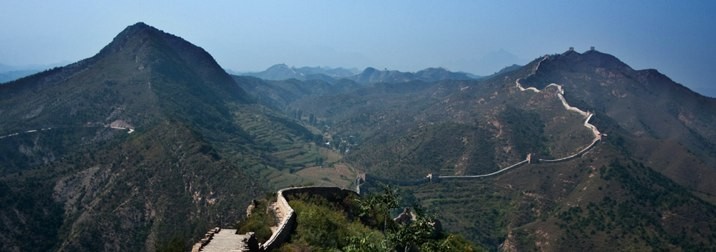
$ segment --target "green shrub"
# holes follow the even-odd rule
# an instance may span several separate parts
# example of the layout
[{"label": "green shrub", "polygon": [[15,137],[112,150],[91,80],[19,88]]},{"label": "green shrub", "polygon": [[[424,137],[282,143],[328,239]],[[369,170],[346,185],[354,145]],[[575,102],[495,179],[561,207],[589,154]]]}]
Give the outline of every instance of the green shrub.
[{"label": "green shrub", "polygon": [[259,201],[252,213],[248,218],[244,220],[239,222],[237,226],[237,232],[243,234],[249,232],[254,232],[256,237],[259,242],[264,242],[270,238],[272,234],[270,227],[272,226],[276,226],[278,222],[273,212],[268,209],[266,200],[261,200],[263,201]]}]

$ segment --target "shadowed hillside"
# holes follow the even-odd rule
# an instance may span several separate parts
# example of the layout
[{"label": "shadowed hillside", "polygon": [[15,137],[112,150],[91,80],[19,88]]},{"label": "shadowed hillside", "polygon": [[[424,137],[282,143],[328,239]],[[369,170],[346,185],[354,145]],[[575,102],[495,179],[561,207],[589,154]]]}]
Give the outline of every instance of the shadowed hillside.
[{"label": "shadowed hillside", "polygon": [[[53,69],[0,86],[0,160],[1,239],[10,251],[145,251],[185,249],[211,226],[234,222],[244,214],[246,204],[253,198],[274,187],[302,184],[342,185],[352,180],[351,168],[339,165],[331,152],[314,143],[321,138],[300,123],[258,103],[240,87],[250,83],[235,80],[221,69],[212,56],[202,49],[180,38],[142,23],[138,23],[126,28],[95,56],[66,66]],[[337,167],[313,172],[325,160],[343,168],[341,176],[330,174]],[[312,168],[311,172],[293,173],[304,168]]]}]

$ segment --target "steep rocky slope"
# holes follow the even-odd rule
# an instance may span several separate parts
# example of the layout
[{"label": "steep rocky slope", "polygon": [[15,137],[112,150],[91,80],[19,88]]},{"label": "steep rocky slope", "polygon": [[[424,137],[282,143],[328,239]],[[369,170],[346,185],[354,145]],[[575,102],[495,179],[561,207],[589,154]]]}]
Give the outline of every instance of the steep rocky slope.
[{"label": "steep rocky slope", "polygon": [[[260,105],[202,49],[180,38],[142,23],[138,23],[126,28],[95,56],[70,65],[53,69],[0,86],[0,186],[0,239],[9,251],[149,251],[185,248],[211,226],[235,222],[244,215],[246,204],[254,197],[272,188],[273,184],[257,182],[265,176],[286,178],[295,183],[311,183],[289,173],[288,168],[312,165],[321,155],[314,143],[314,134],[296,122]],[[256,132],[270,128],[271,134]],[[303,155],[284,155],[289,152]]]}]

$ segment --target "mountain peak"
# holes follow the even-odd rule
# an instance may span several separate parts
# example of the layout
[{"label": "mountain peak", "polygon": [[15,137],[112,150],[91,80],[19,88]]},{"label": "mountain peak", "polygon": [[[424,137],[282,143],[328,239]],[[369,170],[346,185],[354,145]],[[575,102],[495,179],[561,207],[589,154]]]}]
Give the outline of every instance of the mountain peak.
[{"label": "mountain peak", "polygon": [[139,22],[132,25],[126,27],[123,31],[119,33],[117,37],[129,37],[147,35],[159,33],[163,33],[163,32],[156,28],[147,24],[142,22]]},{"label": "mountain peak", "polygon": [[362,73],[372,73],[380,71],[376,69],[377,68],[372,67],[368,67],[364,69]]},{"label": "mountain peak", "polygon": [[446,69],[442,67],[431,67],[424,69],[417,72],[418,73],[448,73],[450,72]]},{"label": "mountain peak", "polygon": [[537,75],[546,74],[553,71],[561,71],[566,70],[574,72],[585,71],[591,69],[607,69],[618,72],[630,72],[634,70],[615,56],[592,49],[589,50],[583,53],[578,52],[571,48],[570,49],[560,54],[555,54],[536,59],[536,60],[527,65],[538,66],[535,73]]},{"label": "mountain peak", "polygon": [[613,55],[605,53],[592,49],[582,53],[576,51],[572,48],[563,53],[549,55],[537,59],[528,64],[528,68],[533,69],[534,72],[525,76],[523,81],[529,85],[538,88],[542,88],[551,83],[559,83],[560,79],[556,77],[572,74],[582,74],[598,72],[599,73],[614,76],[635,76],[636,71]]},{"label": "mountain peak", "polygon": [[[84,117],[71,117],[77,120],[91,121],[100,124],[110,123],[98,115],[103,113],[98,112],[112,107],[121,108],[128,116],[119,119],[133,121],[133,125],[140,127],[146,123],[155,121],[146,118],[157,118],[160,114],[175,118],[183,117],[188,121],[200,121],[184,112],[193,110],[196,106],[203,107],[205,111],[221,111],[222,116],[228,115],[222,102],[251,103],[251,98],[216,62],[208,52],[177,36],[167,33],[141,22],[124,29],[96,55],[73,64],[35,75],[7,87],[6,97],[12,92],[16,95],[30,89],[42,86],[42,90],[52,90],[72,98],[65,98],[74,102],[65,102],[61,99],[47,105],[53,107],[58,111],[74,111],[81,108],[88,114]],[[102,98],[92,97],[77,100],[69,90],[78,93],[102,93]],[[55,112],[38,115],[50,121],[64,119],[56,116]],[[141,113],[153,115],[140,120],[136,115]],[[201,118],[207,122],[211,120]]]},{"label": "mountain peak", "polygon": [[280,63],[271,66],[265,70],[260,72],[246,73],[242,75],[252,76],[267,80],[283,80],[294,79],[303,80],[314,79],[327,80],[345,78],[355,75],[357,71],[353,69],[324,67],[299,67],[289,66],[284,63]]},{"label": "mountain peak", "polygon": [[289,67],[286,63],[281,63],[277,64],[271,66],[264,71],[257,73],[249,74],[249,75],[264,79],[271,80],[299,79],[302,79],[303,75],[295,71],[294,67]]},{"label": "mountain peak", "polygon": [[128,26],[128,28],[135,27],[144,27],[153,28],[153,27],[141,21],[138,22],[132,25]]},{"label": "mountain peak", "polygon": [[395,70],[379,70],[372,67],[368,67],[359,74],[353,77],[353,80],[363,83],[394,82],[401,82],[418,81],[431,82],[445,80],[468,80],[473,79],[468,74],[460,72],[452,72],[442,67],[432,67],[421,70],[417,72],[402,72]]},{"label": "mountain peak", "polygon": [[468,74],[459,72],[452,72],[442,67],[432,67],[416,72],[415,75],[418,79],[426,81],[451,80],[467,80],[472,79]]},{"label": "mountain peak", "polygon": [[554,56],[554,59],[562,61],[566,64],[577,65],[582,65],[590,67],[612,68],[616,68],[625,69],[623,68],[631,69],[629,66],[616,57],[610,54],[605,53],[592,49],[583,53],[577,52],[573,50],[569,50],[563,54]]},{"label": "mountain peak", "polygon": [[[138,22],[129,26],[128,26],[115,36],[113,40],[100,51],[98,55],[103,55],[125,51],[126,54],[141,54],[139,49],[147,46],[160,48],[166,46],[175,47],[183,47],[173,49],[185,49],[192,50],[191,48],[195,47],[200,48],[175,35],[163,31],[143,22]],[[205,51],[204,54],[209,55]]]},{"label": "mountain peak", "polygon": [[287,65],[288,64],[282,63],[278,63],[280,64],[276,64],[271,67],[275,67],[286,68],[292,68]]},{"label": "mountain peak", "polygon": [[157,30],[157,29],[145,23],[140,21],[132,25],[126,27],[123,31],[124,32],[130,32],[146,30]]},{"label": "mountain peak", "polygon": [[292,71],[292,68],[288,66],[288,65],[284,63],[279,63],[281,64],[277,64],[273,65],[266,70],[268,71]]},{"label": "mountain peak", "polygon": [[159,36],[157,35],[165,33],[153,27],[142,22],[137,23],[127,27],[123,30],[113,39],[111,43],[106,46],[101,50],[99,54],[102,55],[114,52],[117,52],[125,48],[129,45],[134,41],[139,41],[141,45],[147,40],[152,37]]}]

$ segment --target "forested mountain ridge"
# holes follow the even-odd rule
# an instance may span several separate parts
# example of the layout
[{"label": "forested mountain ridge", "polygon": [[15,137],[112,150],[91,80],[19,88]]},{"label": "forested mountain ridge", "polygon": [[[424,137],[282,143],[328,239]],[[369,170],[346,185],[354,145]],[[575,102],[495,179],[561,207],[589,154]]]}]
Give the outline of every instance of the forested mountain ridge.
[{"label": "forested mountain ridge", "polygon": [[[565,103],[593,115],[591,122],[604,134],[603,141],[580,158],[560,163],[523,166],[491,178],[456,181],[405,187],[413,202],[434,211],[451,231],[461,232],[474,241],[495,248],[566,250],[592,248],[612,249],[625,248],[704,248],[713,247],[714,233],[706,232],[714,223],[695,224],[714,215],[714,191],[707,181],[714,178],[712,127],[706,126],[712,121],[714,100],[694,93],[653,70],[634,70],[613,56],[593,50],[581,53],[570,50],[563,53],[541,57],[522,67],[505,71],[481,80],[379,83],[345,93],[297,100],[295,108],[314,115],[330,137],[348,142],[335,147],[347,153],[346,160],[367,173],[393,181],[421,179],[427,174],[452,175],[485,174],[522,160],[528,152],[547,159],[567,156],[589,144],[594,136],[584,126],[584,115],[565,108]],[[604,225],[586,224],[608,217]],[[687,217],[680,222],[665,215]]]},{"label": "forested mountain ridge", "polygon": [[388,83],[395,82],[403,82],[420,80],[429,82],[443,80],[462,80],[479,79],[479,76],[461,72],[453,72],[441,67],[431,67],[415,72],[405,72],[394,70],[379,70],[369,66],[362,71],[341,68],[315,67],[290,67],[285,64],[276,64],[261,72],[237,74],[239,76],[249,76],[271,81],[281,81],[293,79],[304,81],[311,80],[338,81],[336,80],[347,79],[366,84],[384,82]]},{"label": "forested mountain ridge", "polygon": [[283,80],[296,79],[300,80],[323,79],[338,79],[350,77],[356,74],[356,70],[352,69],[340,68],[318,67],[302,67],[298,68],[289,66],[285,64],[276,64],[260,72],[236,74],[243,76],[250,76],[260,78],[266,80]]},{"label": "forested mountain ridge", "polygon": [[321,176],[292,172],[334,159],[324,158],[331,153],[315,143],[321,138],[295,121],[258,104],[204,49],[141,22],[126,28],[95,56],[70,65],[49,70],[0,86],[0,150],[0,199],[3,203],[0,209],[1,239],[10,251],[54,250],[65,251],[153,251],[187,247],[210,227],[226,223],[234,223],[243,216],[248,202],[266,191],[290,184],[342,184],[338,179],[325,181]]},{"label": "forested mountain ridge", "polygon": [[653,164],[654,168],[683,186],[712,195],[716,195],[716,188],[702,178],[716,176],[716,170],[709,167],[716,167],[716,135],[712,125],[716,122],[716,99],[700,95],[673,81],[666,76],[653,69],[635,70],[611,55],[591,50],[584,53],[569,51],[563,54],[548,56],[538,61],[538,69],[536,73],[523,81],[537,87],[552,83],[563,83],[568,91],[564,96],[569,100],[599,115],[597,121],[601,121],[605,128],[617,130],[622,134],[616,136],[624,138],[631,155],[643,162]]}]

